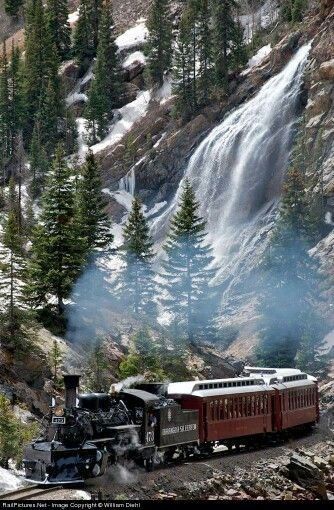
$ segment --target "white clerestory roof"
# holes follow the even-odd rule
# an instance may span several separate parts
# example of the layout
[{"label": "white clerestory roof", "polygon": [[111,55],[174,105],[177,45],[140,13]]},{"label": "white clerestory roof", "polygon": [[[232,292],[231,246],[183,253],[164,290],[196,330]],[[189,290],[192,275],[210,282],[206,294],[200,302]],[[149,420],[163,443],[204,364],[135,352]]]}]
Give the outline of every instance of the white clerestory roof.
[{"label": "white clerestory roof", "polygon": [[284,368],[247,367],[243,369],[249,374],[245,377],[240,377],[221,379],[201,380],[189,381],[170,383],[167,390],[169,395],[190,395],[201,396],[221,393],[221,388],[224,388],[224,393],[228,393],[235,392],[237,387],[242,387],[244,392],[252,391],[265,390],[264,386],[268,386],[279,383],[290,385],[301,384],[297,381],[316,381],[316,378],[305,373],[298,369]]}]

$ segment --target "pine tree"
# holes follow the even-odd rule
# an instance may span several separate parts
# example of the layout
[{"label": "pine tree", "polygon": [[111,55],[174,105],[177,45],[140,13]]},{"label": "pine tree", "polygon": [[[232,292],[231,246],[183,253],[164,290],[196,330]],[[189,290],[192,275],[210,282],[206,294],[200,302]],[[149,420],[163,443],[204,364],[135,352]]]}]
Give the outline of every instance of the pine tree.
[{"label": "pine tree", "polygon": [[319,287],[319,278],[316,261],[309,256],[308,251],[311,247],[308,220],[308,209],[303,176],[296,168],[292,167],[289,171],[284,190],[279,219],[272,237],[268,252],[262,264],[263,275],[261,279],[260,300],[259,311],[262,315],[261,325],[262,329],[260,342],[257,351],[258,360],[266,366],[294,366],[296,353],[303,341],[310,338],[309,333],[312,329],[312,340],[316,346],[323,333],[314,325],[319,324],[315,306],[318,297]]},{"label": "pine tree", "polygon": [[81,74],[83,74],[87,69],[91,60],[95,57],[98,45],[99,35],[99,27],[103,0],[81,0],[79,8],[79,16],[74,35],[74,54],[80,66]]},{"label": "pine tree", "polygon": [[14,41],[12,46],[9,70],[9,83],[10,105],[10,120],[11,142],[11,153],[15,153],[15,141],[21,131],[23,126],[24,110],[23,83],[23,68],[20,49],[14,46]]},{"label": "pine tree", "polygon": [[154,315],[156,307],[154,301],[156,286],[154,279],[154,273],[151,266],[153,257],[153,242],[149,232],[149,228],[145,217],[143,213],[141,204],[138,198],[134,198],[132,208],[123,230],[124,240],[124,245],[122,248],[122,257],[125,265],[118,279],[119,288],[117,292],[122,302],[135,314],[144,313],[148,315]]},{"label": "pine tree", "polygon": [[109,389],[108,385],[109,377],[108,371],[109,363],[103,348],[103,340],[99,337],[94,343],[93,347],[89,353],[86,371],[88,376],[88,385],[90,390],[99,392],[103,391],[107,391]]},{"label": "pine tree", "polygon": [[43,189],[45,181],[46,176],[49,168],[49,161],[44,147],[41,140],[41,126],[38,118],[35,123],[34,129],[33,133],[29,152],[30,154],[30,171],[32,178],[30,190],[32,197],[36,198]]},{"label": "pine tree", "polygon": [[74,222],[74,186],[70,171],[64,160],[64,152],[62,148],[58,147],[49,179],[42,202],[41,222],[34,231],[29,272],[28,296],[31,302],[36,306],[44,305],[50,296],[56,296],[58,314],[61,315],[64,309],[64,300],[70,295],[73,284],[80,271],[83,262],[81,245],[82,240],[78,235],[77,227]]},{"label": "pine tree", "polygon": [[48,0],[47,7],[47,19],[51,36],[52,42],[57,48],[58,56],[60,61],[65,59],[69,56],[71,45],[71,29],[68,20],[68,4],[67,0]]},{"label": "pine tree", "polygon": [[179,31],[174,59],[175,91],[178,97],[176,110],[186,119],[207,104],[212,94],[213,86],[213,51],[210,4],[209,0],[190,0],[183,12]]},{"label": "pine tree", "polygon": [[5,0],[5,12],[11,16],[17,16],[19,13],[22,6],[23,6],[24,0]]},{"label": "pine tree", "polygon": [[[105,7],[107,7],[110,2],[109,0],[88,0],[87,6],[88,10],[88,16],[90,27],[92,39],[93,46],[95,54],[99,43],[100,23],[102,20],[102,13]],[[111,9],[111,5],[109,5],[109,9]]]},{"label": "pine tree", "polygon": [[1,315],[0,338],[0,343],[12,350],[23,347],[26,336],[22,328],[23,320],[23,314],[22,310],[23,300],[24,260],[23,241],[20,232],[18,216],[18,204],[14,181],[11,179],[8,201],[8,214],[3,226],[3,233],[0,245],[0,301],[3,307]]},{"label": "pine tree", "polygon": [[174,57],[174,77],[176,85],[174,87],[174,92],[177,96],[176,107],[176,112],[181,115],[185,120],[189,119],[196,108],[196,99],[193,94],[194,88],[192,81],[193,75],[194,62],[192,58],[193,54],[193,41],[191,29],[192,24],[191,21],[190,9],[186,8],[184,11],[181,19]]},{"label": "pine tree", "polygon": [[77,61],[80,66],[80,74],[82,75],[87,69],[90,61],[93,57],[94,53],[94,49],[92,44],[90,31],[89,26],[89,22],[87,4],[87,0],[81,0],[79,8],[79,17],[76,26],[74,36],[74,45],[73,50]]},{"label": "pine tree", "polygon": [[29,0],[26,14],[25,37],[25,102],[27,106],[27,119],[26,117],[27,130],[30,134],[31,130],[31,121],[40,107],[40,101],[45,93],[50,77],[50,71],[54,74],[54,67],[51,37],[46,19],[45,13],[42,0]]},{"label": "pine tree", "polygon": [[3,47],[2,56],[0,64],[0,138],[1,150],[2,158],[4,163],[8,160],[11,155],[11,112],[9,88],[9,70],[8,65],[6,44],[4,42]]},{"label": "pine tree", "polygon": [[147,27],[149,31],[149,36],[147,45],[148,61],[148,68],[151,79],[153,83],[157,83],[161,86],[163,85],[164,77],[164,72],[168,70],[171,66],[172,54],[172,28],[170,18],[170,4],[169,0],[154,0],[151,6],[148,18]]},{"label": "pine tree", "polygon": [[199,64],[198,75],[198,101],[202,106],[207,104],[211,96],[213,85],[213,53],[212,42],[211,19],[210,0],[197,0],[198,2],[197,6],[198,40],[198,60]]},{"label": "pine tree", "polygon": [[199,205],[197,201],[193,190],[188,180],[186,179],[180,201],[179,209],[171,221],[170,233],[164,248],[167,258],[163,265],[164,272],[161,276],[164,282],[163,289],[168,296],[161,301],[172,317],[172,323],[180,330],[185,328],[187,340],[192,343],[207,331],[210,321],[211,310],[208,302],[210,294],[209,287],[209,281],[215,274],[214,270],[209,267],[213,261],[212,248],[204,243],[205,239],[205,222],[197,213]]},{"label": "pine tree", "polygon": [[101,183],[100,170],[93,154],[90,150],[86,158],[86,161],[82,168],[81,175],[78,187],[78,194],[77,219],[79,226],[80,236],[84,241],[84,245],[85,253],[90,254],[95,250],[108,249],[113,241],[113,236],[110,231],[111,229],[111,223],[105,210],[107,204],[103,196]]},{"label": "pine tree", "polygon": [[60,366],[62,362],[63,358],[62,351],[57,340],[54,340],[53,343],[49,358],[52,370],[54,384],[55,382],[56,386],[59,382],[59,374]]},{"label": "pine tree", "polygon": [[217,87],[222,89],[228,94],[228,76],[229,70],[245,63],[246,58],[246,54],[243,50],[243,30],[240,24],[234,18],[234,13],[237,8],[237,2],[234,0],[222,0],[213,3],[213,41],[215,65],[215,82]]},{"label": "pine tree", "polygon": [[112,16],[111,0],[106,0],[104,4],[100,23],[99,42],[97,53],[97,58],[94,73],[94,77],[88,97],[88,102],[86,112],[89,127],[91,131],[93,143],[102,138],[106,135],[109,124],[113,117],[113,109],[119,105],[121,90],[120,69],[114,35],[114,28]]}]

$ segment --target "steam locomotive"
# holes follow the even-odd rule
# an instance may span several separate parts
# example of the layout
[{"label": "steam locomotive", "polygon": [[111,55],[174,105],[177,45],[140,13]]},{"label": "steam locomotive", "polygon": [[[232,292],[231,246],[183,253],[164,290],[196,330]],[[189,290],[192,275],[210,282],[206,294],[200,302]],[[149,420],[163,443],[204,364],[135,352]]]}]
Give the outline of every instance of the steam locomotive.
[{"label": "steam locomotive", "polygon": [[212,453],[215,446],[224,445],[228,447],[252,444],[267,438],[277,437],[294,428],[314,425],[319,419],[319,404],[317,382],[315,378],[298,370],[254,367],[245,367],[244,376],[235,378],[169,383],[143,383],[117,393],[112,385],[110,393],[99,393],[77,394],[80,375],[64,375],[65,395],[65,406],[52,405],[46,429],[42,436],[27,447],[24,453],[25,478],[35,483],[50,484],[80,483],[87,479],[103,475],[108,467],[124,460],[131,460],[149,470],[153,469],[156,458],[167,462],[176,458],[183,459],[193,456]]}]

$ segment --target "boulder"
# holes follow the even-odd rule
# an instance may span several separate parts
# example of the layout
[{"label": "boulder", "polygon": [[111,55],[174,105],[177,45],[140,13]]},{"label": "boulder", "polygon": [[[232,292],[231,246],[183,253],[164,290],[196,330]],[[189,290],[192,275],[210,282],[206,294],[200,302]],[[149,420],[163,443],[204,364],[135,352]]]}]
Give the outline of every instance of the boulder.
[{"label": "boulder", "polygon": [[59,75],[62,80],[65,90],[69,91],[69,90],[73,89],[79,76],[79,67],[74,60],[69,60],[71,61],[64,62],[60,67],[59,71]]},{"label": "boulder", "polygon": [[143,73],[146,64],[140,61],[133,61],[129,67],[128,65],[124,71],[124,80],[128,82],[132,81],[135,78],[139,75]]},{"label": "boulder", "polygon": [[320,66],[319,71],[319,75],[321,79],[334,81],[334,58],[330,60],[325,62],[323,62]]},{"label": "boulder", "polygon": [[321,470],[310,460],[298,454],[294,453],[291,457],[288,465],[289,477],[292,480],[296,482],[303,487],[307,488],[321,499],[323,500],[327,500],[326,486],[325,485],[324,476]]}]

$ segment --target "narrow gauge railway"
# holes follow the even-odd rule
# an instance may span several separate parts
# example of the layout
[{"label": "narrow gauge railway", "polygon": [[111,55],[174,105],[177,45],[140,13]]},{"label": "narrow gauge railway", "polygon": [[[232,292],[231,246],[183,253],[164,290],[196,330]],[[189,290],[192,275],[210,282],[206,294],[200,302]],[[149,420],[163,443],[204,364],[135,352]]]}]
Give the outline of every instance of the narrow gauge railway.
[{"label": "narrow gauge railway", "polygon": [[110,394],[96,393],[76,395],[80,376],[65,376],[65,407],[54,406],[50,408],[49,425],[43,436],[34,442],[26,449],[24,460],[26,478],[36,483],[49,485],[78,483],[105,474],[107,467],[130,460],[144,466],[148,471],[153,469],[157,457],[167,465],[177,458],[181,461],[212,454],[216,446],[225,446],[229,449],[265,444],[277,441],[294,430],[311,427],[319,421],[319,403],[317,382],[315,378],[295,369],[282,369],[255,367],[246,367],[243,376],[229,379],[172,383],[138,384],[134,389],[123,389],[117,394],[112,386]]},{"label": "narrow gauge railway", "polygon": [[7,492],[0,493],[0,502],[11,501],[15,501],[32,500],[38,496],[43,495],[43,496],[47,493],[57,492],[63,488],[61,486],[44,488],[40,488],[38,484],[10,491],[5,491]]}]

